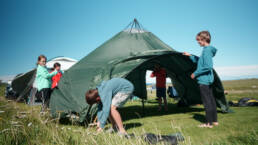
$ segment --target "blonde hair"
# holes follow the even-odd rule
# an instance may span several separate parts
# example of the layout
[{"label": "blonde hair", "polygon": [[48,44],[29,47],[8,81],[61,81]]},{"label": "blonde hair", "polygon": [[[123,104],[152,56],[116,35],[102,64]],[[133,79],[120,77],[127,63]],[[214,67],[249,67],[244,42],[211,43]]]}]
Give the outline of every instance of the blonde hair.
[{"label": "blonde hair", "polygon": [[43,55],[39,55],[41,56],[38,56],[37,66],[39,63],[39,61],[42,61],[40,60],[44,58],[46,60],[48,59]]},{"label": "blonde hair", "polygon": [[198,37],[202,40],[207,41],[205,42],[210,43],[211,39],[211,35],[210,35],[209,31],[202,31],[198,33],[196,37]]}]

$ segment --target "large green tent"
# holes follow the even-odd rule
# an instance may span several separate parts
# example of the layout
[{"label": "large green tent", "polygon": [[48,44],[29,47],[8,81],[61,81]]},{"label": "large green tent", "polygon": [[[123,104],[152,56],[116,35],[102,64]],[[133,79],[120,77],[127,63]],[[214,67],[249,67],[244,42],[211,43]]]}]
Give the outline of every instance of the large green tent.
[{"label": "large green tent", "polygon": [[[58,112],[71,113],[77,113],[80,117],[80,121],[83,121],[87,118],[96,113],[96,106],[90,107],[85,101],[84,95],[87,90],[95,87],[104,80],[108,80],[115,77],[119,77],[126,78],[134,84],[135,88],[134,95],[135,95],[143,99],[147,99],[146,85],[145,75],[147,70],[153,70],[154,63],[160,63],[162,67],[166,69],[167,75],[172,81],[178,93],[185,104],[189,105],[201,103],[200,94],[197,83],[196,81],[190,78],[190,74],[196,69],[196,65],[192,63],[189,58],[176,51],[162,41],[152,33],[142,29],[137,20],[134,20],[129,27],[120,32],[90,53],[69,69],[63,76],[59,84],[59,88],[54,91],[51,96],[50,107],[53,116]],[[213,85],[214,96],[216,97],[217,104],[224,112],[228,112],[228,106],[224,94],[224,90],[221,82],[215,71],[215,81]]]}]

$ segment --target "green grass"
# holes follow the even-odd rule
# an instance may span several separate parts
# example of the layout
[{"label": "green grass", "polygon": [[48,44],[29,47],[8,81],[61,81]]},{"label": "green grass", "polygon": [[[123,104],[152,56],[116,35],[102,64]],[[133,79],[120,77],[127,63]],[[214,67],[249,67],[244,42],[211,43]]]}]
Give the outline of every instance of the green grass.
[{"label": "green grass", "polygon": [[5,92],[5,88],[7,85],[3,83],[0,82],[0,96],[4,96]]},{"label": "green grass", "polygon": [[254,99],[258,99],[258,79],[247,79],[245,80],[239,80],[225,81],[224,80],[223,85],[225,89],[228,93],[227,98],[229,100],[239,100],[241,98],[246,97]]},{"label": "green grass", "polygon": [[[7,100],[2,97],[0,99],[0,111],[6,111],[0,114],[0,144],[17,144],[32,145],[36,144],[67,145],[93,144],[118,145],[136,144],[138,145],[147,144],[140,136],[145,133],[166,134],[181,132],[185,139],[185,141],[179,143],[182,144],[202,145],[211,144],[226,145],[230,144],[245,145],[252,145],[257,144],[258,140],[258,107],[231,107],[236,113],[224,114],[219,111],[218,116],[220,125],[211,129],[198,128],[197,125],[204,121],[204,113],[203,106],[195,106],[188,108],[180,108],[176,107],[175,101],[169,98],[169,112],[165,113],[157,112],[157,103],[154,99],[154,92],[148,96],[152,98],[145,103],[145,114],[142,113],[141,101],[128,102],[125,107],[120,109],[123,120],[128,133],[135,133],[138,138],[130,139],[121,138],[115,134],[107,134],[103,133],[97,134],[94,128],[86,127],[73,122],[67,125],[61,124],[57,121],[49,117],[49,113],[43,116],[39,114],[40,106],[33,107]],[[251,87],[258,84],[258,79],[250,80],[229,81],[223,82],[226,90],[229,90],[227,97],[228,100],[237,100],[242,97],[249,97],[258,98],[257,88]],[[0,89],[0,96],[3,96],[4,91],[3,86]],[[238,90],[236,92],[230,90]]]},{"label": "green grass", "polygon": [[257,92],[258,88],[258,79],[248,79],[244,80],[237,80],[223,81],[223,85],[226,91],[227,90],[256,90]]}]

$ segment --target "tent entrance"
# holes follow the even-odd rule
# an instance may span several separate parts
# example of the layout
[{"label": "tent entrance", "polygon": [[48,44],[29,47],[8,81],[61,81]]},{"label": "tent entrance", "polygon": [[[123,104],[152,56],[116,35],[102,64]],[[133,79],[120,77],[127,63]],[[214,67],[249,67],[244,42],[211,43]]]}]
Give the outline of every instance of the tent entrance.
[{"label": "tent entrance", "polygon": [[155,85],[156,81],[156,78],[151,78],[150,76],[152,72],[152,70],[147,70],[146,73],[146,82],[147,96],[155,96],[156,94],[155,89],[156,91],[156,83]]},{"label": "tent entrance", "polygon": [[[184,64],[181,62],[183,58],[176,53],[171,53],[173,54],[158,55],[151,58],[141,58],[141,63],[137,64],[139,65],[130,71],[130,72],[123,76],[124,77],[133,83],[134,87],[135,87],[134,94],[135,95],[142,99],[143,103],[142,103],[144,107],[144,100],[146,100],[148,96],[147,95],[146,78],[146,72],[149,71],[153,71],[154,67],[157,63],[163,68],[166,70],[167,77],[171,80],[172,85],[174,86],[180,97],[180,101],[182,101],[184,105],[182,106],[188,106],[192,104],[202,103],[200,101],[200,96],[198,87],[196,83],[196,82],[191,79],[189,74],[193,68],[185,67],[190,65]],[[114,68],[118,70],[119,70],[119,66]],[[111,75],[111,78],[115,76],[117,75]],[[130,62],[126,62],[127,65]],[[133,59],[129,61],[134,61]],[[156,96],[155,94],[152,95]]]},{"label": "tent entrance", "polygon": [[[160,65],[161,63],[161,67],[165,69],[167,73],[167,78],[169,78],[173,84],[178,86],[180,86],[175,89],[181,89],[184,91],[181,91],[181,93],[185,91],[182,88],[183,84],[180,83],[173,70],[170,69],[172,68],[167,67],[168,64],[171,65],[173,65],[173,63],[169,63],[161,62],[163,61],[158,58],[154,58],[156,59],[151,59],[146,61],[130,72],[129,72],[125,78],[132,82],[135,88],[134,92],[134,96],[135,95],[142,99],[143,115],[144,113],[144,101],[147,100],[148,95],[148,91],[152,91],[152,96],[156,96],[156,94],[154,90],[156,85],[154,83],[150,84],[146,83],[146,75],[151,75],[150,74],[149,72],[152,72],[156,63],[159,62]],[[162,65],[163,63],[167,65]],[[174,83],[175,81],[176,83],[176,84]],[[148,70],[148,74],[147,73]]]},{"label": "tent entrance", "polygon": [[[168,55],[161,55],[147,60],[140,64],[134,69],[126,75],[125,74],[125,78],[132,82],[134,85],[135,89],[134,93],[135,95],[141,97],[139,98],[147,99],[147,95],[146,86],[146,72],[149,71],[147,72],[152,72],[154,69],[155,64],[160,64],[161,67],[165,69],[167,74],[167,78],[169,78],[173,84],[173,86],[177,86],[176,89],[179,94],[183,96],[183,94],[185,94],[184,80],[182,79],[191,79],[183,73],[180,72],[181,68],[178,64],[174,62],[171,58],[176,56],[172,54]],[[149,73],[147,74],[150,75]]]}]

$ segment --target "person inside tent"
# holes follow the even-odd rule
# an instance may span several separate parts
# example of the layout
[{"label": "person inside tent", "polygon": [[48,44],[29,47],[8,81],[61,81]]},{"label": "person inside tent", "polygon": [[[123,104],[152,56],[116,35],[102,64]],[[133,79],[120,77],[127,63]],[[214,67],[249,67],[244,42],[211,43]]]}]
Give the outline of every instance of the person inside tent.
[{"label": "person inside tent", "polygon": [[161,111],[162,107],[162,97],[164,102],[164,107],[165,111],[168,111],[167,107],[166,90],[166,70],[159,65],[161,64],[156,63],[154,66],[154,70],[151,74],[150,77],[156,77],[156,95],[158,99],[159,104],[159,108],[158,111]]},{"label": "person inside tent", "polygon": [[56,62],[58,63],[55,63],[53,67],[54,67],[54,70],[52,71],[57,71],[58,73],[54,76],[52,78],[52,84],[51,88],[52,90],[56,88],[57,88],[58,84],[58,83],[60,80],[62,76],[63,71],[62,73],[61,68],[61,67],[60,63]]},{"label": "person inside tent", "polygon": [[49,73],[46,67],[46,63],[47,59],[44,55],[40,55],[38,58],[36,74],[36,82],[38,91],[41,96],[42,102],[42,108],[41,110],[42,112],[46,110],[47,107],[48,109],[50,99],[51,89],[50,90],[51,84],[51,78],[58,73],[56,70],[51,73]]},{"label": "person inside tent", "polygon": [[108,132],[112,132],[118,129],[120,135],[127,135],[127,134],[123,126],[122,121],[120,114],[117,110],[117,108],[119,108],[123,106],[131,97],[134,90],[134,87],[132,83],[125,79],[121,78],[114,78],[112,79],[107,81],[103,81],[100,85],[98,85],[96,89],[91,89],[86,92],[85,96],[86,102],[90,105],[92,105],[96,103],[98,104],[98,110],[97,114],[98,120],[97,127],[98,127],[97,131],[102,131],[106,123],[108,117],[113,127],[109,129]]}]

